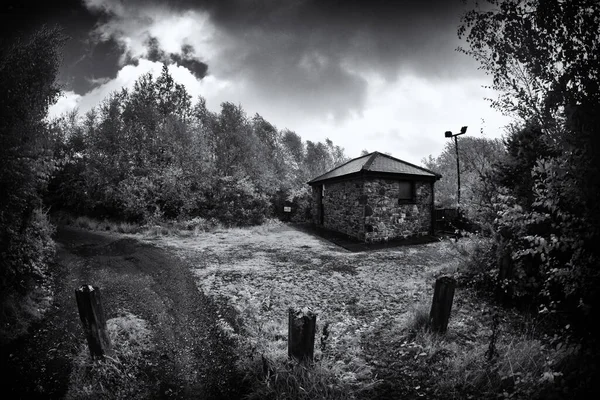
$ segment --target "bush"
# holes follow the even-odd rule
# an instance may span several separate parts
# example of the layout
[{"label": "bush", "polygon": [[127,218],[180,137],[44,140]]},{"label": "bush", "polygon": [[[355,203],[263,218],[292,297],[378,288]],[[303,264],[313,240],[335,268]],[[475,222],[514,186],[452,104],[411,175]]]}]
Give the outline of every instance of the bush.
[{"label": "bush", "polygon": [[231,226],[245,226],[262,224],[269,215],[270,204],[268,198],[265,194],[258,192],[252,182],[247,178],[237,179],[231,176],[217,178],[211,192],[207,196],[208,204],[206,204],[208,218],[214,218],[226,225]]},{"label": "bush", "polygon": [[481,292],[489,293],[493,291],[498,284],[498,272],[497,253],[498,251],[496,242],[491,238],[486,237],[480,234],[467,234],[468,238],[461,238],[456,245],[464,258],[458,270],[457,279],[459,285],[473,288]]},{"label": "bush", "polygon": [[36,208],[29,216],[23,216],[23,224],[19,227],[4,225],[0,226],[0,234],[4,239],[2,245],[2,267],[1,286],[25,294],[31,280],[42,281],[47,278],[48,270],[48,264],[52,259],[55,248],[51,236],[54,232],[54,228],[50,223],[46,214],[40,208]]},{"label": "bush", "polygon": [[[273,215],[282,220],[297,222],[309,222],[311,219],[311,203],[312,197],[310,188],[306,186],[303,186],[294,190],[286,189],[279,190],[272,198],[272,205]],[[283,208],[286,207],[291,207],[291,212],[285,212]]]},{"label": "bush", "polygon": [[[0,37],[0,91],[3,97],[0,105],[0,302],[4,302],[13,295],[27,299],[26,293],[47,277],[47,265],[53,254],[54,248],[51,236],[53,230],[42,208],[41,197],[54,166],[51,156],[48,128],[45,119],[49,107],[57,99],[59,89],[55,81],[59,69],[60,49],[65,39],[57,29],[42,28],[28,36]],[[3,330],[22,318],[17,307],[13,316],[2,315],[1,326]]]},{"label": "bush", "polygon": [[46,214],[38,207],[24,224],[23,232],[15,231],[12,227],[4,225],[0,227],[0,234],[7,239],[3,241],[2,258],[2,266],[0,304],[0,342],[7,342],[25,332],[31,323],[41,318],[43,311],[47,306],[46,302],[51,291],[47,283],[49,277],[48,265],[53,259],[55,248],[54,243],[51,238],[55,228],[49,222]]}]

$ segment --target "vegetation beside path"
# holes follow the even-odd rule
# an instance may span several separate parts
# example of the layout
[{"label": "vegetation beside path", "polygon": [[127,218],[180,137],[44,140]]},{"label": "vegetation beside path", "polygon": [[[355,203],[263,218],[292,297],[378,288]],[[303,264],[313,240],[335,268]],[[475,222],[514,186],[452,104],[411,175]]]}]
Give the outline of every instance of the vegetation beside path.
[{"label": "vegetation beside path", "polygon": [[[215,324],[219,316],[228,312],[217,307],[212,300],[198,291],[188,265],[165,251],[121,235],[94,233],[74,228],[59,228],[56,238],[58,244],[56,287],[52,307],[46,314],[45,318],[16,343],[2,350],[3,371],[9,372],[7,398],[118,398],[229,399],[243,397],[244,388],[235,368],[237,355],[232,342]],[[109,330],[115,346],[115,353],[103,363],[90,361],[75,302],[74,289],[87,283],[100,287]]]}]

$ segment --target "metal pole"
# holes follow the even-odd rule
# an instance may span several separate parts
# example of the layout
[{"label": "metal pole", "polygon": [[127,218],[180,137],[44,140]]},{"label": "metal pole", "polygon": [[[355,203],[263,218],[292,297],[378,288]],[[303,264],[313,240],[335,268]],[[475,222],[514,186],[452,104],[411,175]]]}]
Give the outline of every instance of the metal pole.
[{"label": "metal pole", "polygon": [[458,181],[457,190],[457,206],[459,209],[460,205],[460,174],[459,161],[459,157],[458,144],[457,137],[456,135],[454,136],[455,140],[456,159],[457,169],[457,183]]}]

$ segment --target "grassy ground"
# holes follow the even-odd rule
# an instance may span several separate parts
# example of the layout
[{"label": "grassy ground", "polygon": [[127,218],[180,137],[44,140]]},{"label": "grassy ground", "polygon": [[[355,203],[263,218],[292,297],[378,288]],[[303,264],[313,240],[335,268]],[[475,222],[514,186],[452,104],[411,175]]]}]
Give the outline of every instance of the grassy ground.
[{"label": "grassy ground", "polygon": [[[552,383],[560,374],[555,373],[549,355],[557,355],[544,343],[535,337],[533,324],[524,323],[518,314],[496,311],[460,288],[456,292],[448,333],[442,336],[429,333],[422,327],[427,320],[435,279],[441,274],[452,274],[462,265],[469,246],[468,241],[458,245],[451,240],[366,252],[352,253],[321,239],[283,224],[268,224],[256,228],[220,230],[188,237],[172,236],[147,237],[153,244],[170,248],[193,266],[198,286],[203,293],[235,309],[238,315],[235,321],[222,319],[219,326],[236,341],[243,355],[240,366],[254,383],[254,398],[416,398],[422,397],[459,398],[482,395],[531,396],[530,388]],[[290,307],[301,309],[307,307],[318,314],[314,367],[308,370],[287,360],[287,312]],[[491,356],[487,358],[495,315],[498,323]]]},{"label": "grassy ground", "polygon": [[[242,229],[226,229],[217,223],[201,219],[143,227],[119,224],[80,217],[66,223],[91,230],[111,232],[148,242],[178,256],[184,265],[189,266],[197,289],[220,310],[214,316],[220,334],[237,346],[238,371],[245,375],[250,399],[388,399],[437,398],[441,399],[486,398],[546,399],[587,398],[586,389],[594,386],[593,378],[581,380],[579,349],[569,343],[568,327],[549,333],[544,320],[497,308],[465,286],[459,286],[456,292],[448,332],[444,335],[432,334],[427,328],[434,282],[441,275],[463,276],[458,282],[470,286],[460,271],[473,264],[466,262],[481,244],[481,239],[444,239],[437,242],[358,252],[350,252],[305,230],[273,221],[262,226]],[[318,315],[314,363],[309,366],[290,361],[287,356],[288,308],[314,311]],[[583,396],[570,391],[574,384]]]}]

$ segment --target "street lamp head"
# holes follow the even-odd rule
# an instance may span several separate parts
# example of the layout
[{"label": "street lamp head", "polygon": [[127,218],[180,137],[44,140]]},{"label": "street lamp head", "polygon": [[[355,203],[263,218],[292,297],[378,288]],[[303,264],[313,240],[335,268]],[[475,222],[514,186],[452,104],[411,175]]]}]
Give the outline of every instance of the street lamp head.
[{"label": "street lamp head", "polygon": [[462,134],[466,133],[467,129],[467,126],[463,126],[460,131],[461,135]]},{"label": "street lamp head", "polygon": [[445,133],[445,137],[448,138],[448,137],[452,137],[452,132],[450,131],[446,131]]}]

